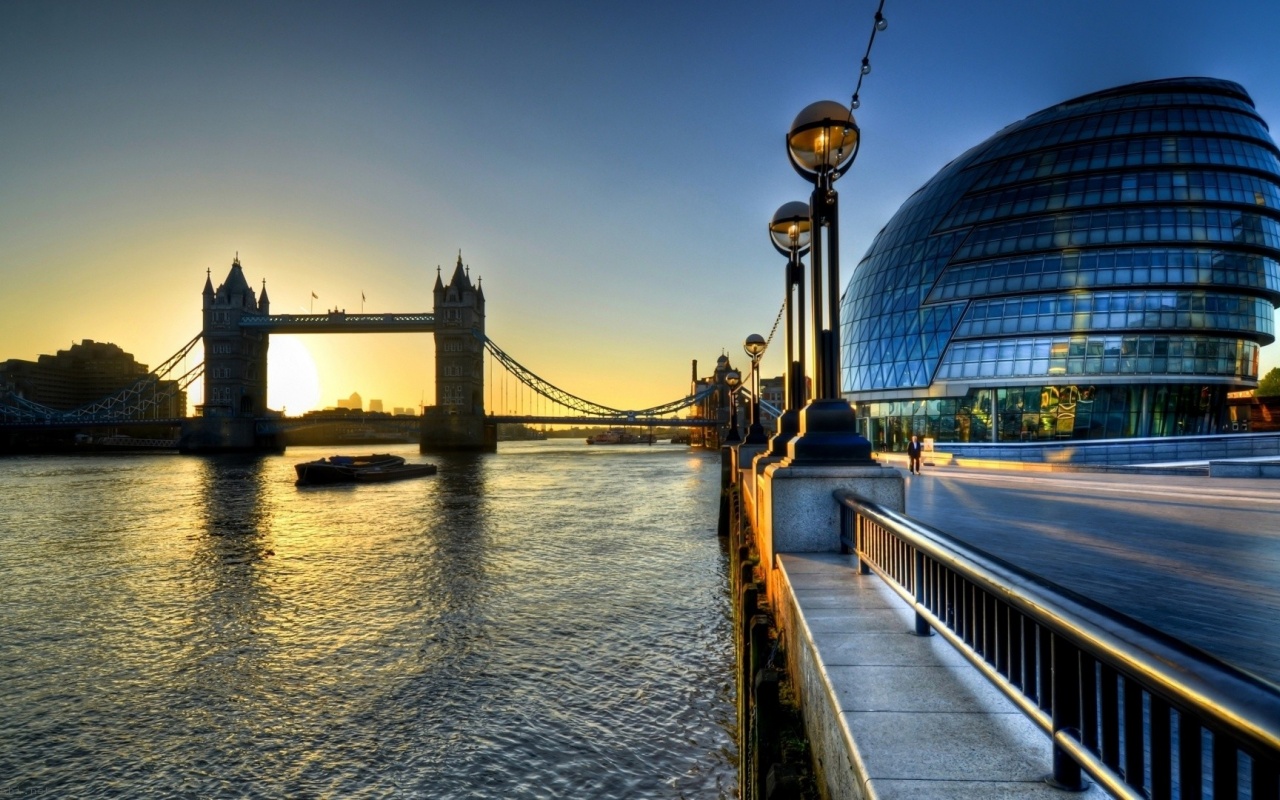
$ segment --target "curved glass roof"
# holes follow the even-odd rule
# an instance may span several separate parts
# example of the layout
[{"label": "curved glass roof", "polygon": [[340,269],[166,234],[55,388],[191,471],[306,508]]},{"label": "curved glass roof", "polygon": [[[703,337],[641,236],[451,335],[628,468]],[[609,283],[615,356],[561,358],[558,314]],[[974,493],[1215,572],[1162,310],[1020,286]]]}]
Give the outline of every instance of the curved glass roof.
[{"label": "curved glass roof", "polygon": [[[874,241],[846,287],[841,310],[843,389],[852,393],[926,388],[935,381],[1121,374],[1256,381],[1256,350],[1275,339],[1273,308],[1280,304],[1280,153],[1244,88],[1232,82],[1203,78],[1182,78],[1121,86],[1055,105],[1008,127],[947,165],[903,205]],[[1166,352],[1139,362],[1139,349]]]}]

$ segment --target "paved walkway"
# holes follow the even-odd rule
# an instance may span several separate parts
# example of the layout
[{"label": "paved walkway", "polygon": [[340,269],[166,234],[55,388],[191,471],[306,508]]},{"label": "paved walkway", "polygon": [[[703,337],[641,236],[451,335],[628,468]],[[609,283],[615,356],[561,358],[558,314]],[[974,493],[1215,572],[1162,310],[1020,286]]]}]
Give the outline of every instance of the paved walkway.
[{"label": "paved walkway", "polygon": [[940,636],[921,637],[914,634],[914,616],[906,605],[877,575],[858,575],[852,557],[835,554],[780,554],[779,562],[794,596],[802,638],[811,657],[802,655],[807,711],[827,758],[832,796],[886,800],[1096,800],[1109,796],[1095,785],[1080,795],[1054,789],[1044,781],[1053,768],[1049,738]]},{"label": "paved walkway", "polygon": [[1280,637],[1274,637],[1274,624],[1280,617],[1280,483],[1274,480],[1089,473],[1019,473],[951,467],[924,468],[922,475],[907,475],[907,514],[913,518],[939,528],[979,548],[1105,604],[1280,686]]}]

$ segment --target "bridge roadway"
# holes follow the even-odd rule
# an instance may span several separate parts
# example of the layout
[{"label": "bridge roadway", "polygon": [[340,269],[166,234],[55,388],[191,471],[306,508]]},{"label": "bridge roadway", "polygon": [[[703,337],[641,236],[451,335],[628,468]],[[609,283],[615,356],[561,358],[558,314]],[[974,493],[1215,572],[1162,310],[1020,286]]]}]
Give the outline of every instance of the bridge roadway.
[{"label": "bridge roadway", "polygon": [[1280,685],[1280,639],[1273,628],[1280,617],[1280,482],[1275,480],[1094,473],[1031,474],[944,466],[924,467],[920,475],[907,475],[907,514],[971,544],[1100,602],[1272,682]]}]

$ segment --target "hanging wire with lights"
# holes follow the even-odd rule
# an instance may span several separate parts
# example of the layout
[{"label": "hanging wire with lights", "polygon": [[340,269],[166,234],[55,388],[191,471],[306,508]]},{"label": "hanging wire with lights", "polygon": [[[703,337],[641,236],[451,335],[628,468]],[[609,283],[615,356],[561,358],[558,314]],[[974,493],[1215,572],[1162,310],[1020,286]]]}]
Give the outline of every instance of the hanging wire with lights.
[{"label": "hanging wire with lights", "polygon": [[856,86],[850,102],[850,112],[859,108],[860,104],[860,91],[863,80],[871,71],[870,55],[877,33],[886,30],[888,24],[883,14],[884,0],[880,0],[875,16],[867,47],[861,62],[861,66]]}]

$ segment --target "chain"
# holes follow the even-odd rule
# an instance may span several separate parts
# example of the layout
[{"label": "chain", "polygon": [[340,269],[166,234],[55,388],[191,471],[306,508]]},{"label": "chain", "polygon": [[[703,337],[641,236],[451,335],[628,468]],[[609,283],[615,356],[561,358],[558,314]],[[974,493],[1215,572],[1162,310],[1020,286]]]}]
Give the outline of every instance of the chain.
[{"label": "chain", "polygon": [[765,345],[765,349],[762,353],[767,351],[769,345],[781,321],[786,308],[786,300],[785,297],[783,303],[779,311],[769,335],[766,340]]}]

